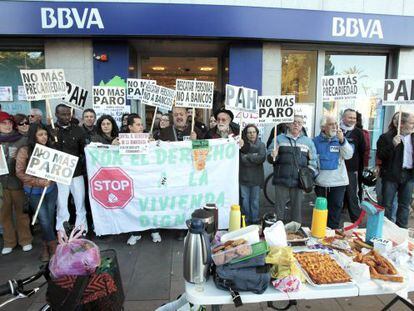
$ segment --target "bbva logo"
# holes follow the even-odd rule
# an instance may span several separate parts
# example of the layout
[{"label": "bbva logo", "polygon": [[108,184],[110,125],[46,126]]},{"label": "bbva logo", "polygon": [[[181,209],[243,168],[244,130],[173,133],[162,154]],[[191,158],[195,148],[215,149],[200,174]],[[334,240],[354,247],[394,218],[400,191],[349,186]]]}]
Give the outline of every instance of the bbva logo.
[{"label": "bbva logo", "polygon": [[363,38],[372,38],[375,36],[379,38],[379,39],[383,39],[383,32],[380,19],[370,19],[366,22],[361,18],[349,18],[333,17],[332,24],[332,36],[337,37],[343,37],[341,36],[350,37],[356,37],[360,36]]},{"label": "bbva logo", "polygon": [[52,29],[57,27],[59,29],[69,29],[75,26],[76,28],[81,29],[89,29],[94,26],[100,29],[104,29],[104,25],[98,9],[96,8],[85,8],[79,12],[77,8],[49,8],[41,8],[41,23],[43,29]]}]

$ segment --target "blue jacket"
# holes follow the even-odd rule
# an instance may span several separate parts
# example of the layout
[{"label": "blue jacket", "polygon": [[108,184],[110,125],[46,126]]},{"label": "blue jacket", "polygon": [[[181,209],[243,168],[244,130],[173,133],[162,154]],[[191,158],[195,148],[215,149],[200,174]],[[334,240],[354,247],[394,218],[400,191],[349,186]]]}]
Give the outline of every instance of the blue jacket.
[{"label": "blue jacket", "polygon": [[314,138],[314,142],[319,158],[319,170],[335,170],[338,168],[340,155],[340,148],[345,142],[341,144],[336,136],[331,139],[329,139],[324,135],[321,134]]}]

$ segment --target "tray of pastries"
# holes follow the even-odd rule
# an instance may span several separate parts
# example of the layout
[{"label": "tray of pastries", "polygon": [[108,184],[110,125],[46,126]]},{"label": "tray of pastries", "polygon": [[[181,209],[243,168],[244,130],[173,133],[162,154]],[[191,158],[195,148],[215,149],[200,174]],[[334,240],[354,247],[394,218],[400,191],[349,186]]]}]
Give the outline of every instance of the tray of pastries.
[{"label": "tray of pastries", "polygon": [[324,254],[317,252],[299,252],[294,254],[294,256],[309,283],[314,286],[339,286],[352,284],[352,280],[349,274],[339,265],[337,261],[328,254]]}]

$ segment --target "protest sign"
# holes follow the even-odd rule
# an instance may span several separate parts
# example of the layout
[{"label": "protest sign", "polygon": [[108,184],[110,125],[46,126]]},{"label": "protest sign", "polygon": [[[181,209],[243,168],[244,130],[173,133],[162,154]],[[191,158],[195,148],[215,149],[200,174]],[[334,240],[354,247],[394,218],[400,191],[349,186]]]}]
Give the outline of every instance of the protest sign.
[{"label": "protest sign", "polygon": [[239,111],[252,112],[257,112],[258,91],[254,89],[247,88],[226,84],[225,105],[227,109],[234,109]]},{"label": "protest sign", "polygon": [[93,86],[93,109],[118,109],[126,107],[126,89],[123,87],[101,86]]},{"label": "protest sign", "polygon": [[150,152],[146,154],[121,155],[117,146],[105,146],[105,149],[94,146],[88,146],[85,150],[89,182],[89,195],[96,235],[111,234],[118,234],[124,232],[139,231],[153,228],[186,229],[185,220],[191,218],[192,212],[208,203],[216,203],[219,210],[219,229],[228,228],[230,206],[239,202],[238,185],[239,151],[237,143],[233,140],[220,140],[209,140],[209,149],[204,168],[198,172],[194,167],[192,141],[176,142],[150,142]]},{"label": "protest sign", "polygon": [[153,84],[146,84],[143,95],[142,101],[144,104],[160,108],[160,109],[171,110],[176,96],[176,91],[172,89],[160,86]]},{"label": "protest sign", "polygon": [[120,154],[143,154],[148,153],[148,151],[149,133],[120,133],[119,136],[119,143],[120,141],[119,150]]},{"label": "protest sign", "polygon": [[0,101],[3,102],[13,101],[13,96],[12,87],[10,86],[0,86]]},{"label": "protest sign", "polygon": [[383,100],[382,105],[386,106],[389,105],[410,104],[414,104],[414,79],[386,79],[384,82],[384,89]]},{"label": "protest sign", "polygon": [[9,172],[5,156],[4,152],[3,145],[0,145],[0,175],[4,175],[9,174]]},{"label": "protest sign", "polygon": [[294,121],[294,117],[295,95],[284,95],[282,96],[259,96],[258,109],[258,113],[259,117],[258,122],[264,124],[269,124],[290,123]]},{"label": "protest sign", "polygon": [[53,181],[67,185],[71,185],[72,178],[78,161],[78,157],[54,149],[38,144],[36,144],[26,170],[26,174]]},{"label": "protest sign", "polygon": [[85,108],[86,100],[88,95],[88,91],[86,89],[82,88],[79,86],[70,82],[66,81],[66,87],[67,93],[65,97],[64,96],[63,101],[65,101],[67,105],[76,109],[78,109],[82,110]]},{"label": "protest sign", "polygon": [[300,104],[295,104],[294,109],[294,113],[295,115],[299,115],[303,117],[303,126],[305,129],[308,137],[313,137],[314,116],[315,108],[315,104],[313,103],[298,103]]},{"label": "protest sign", "polygon": [[21,101],[27,101],[27,99],[24,87],[23,85],[19,85],[18,88],[18,100]]},{"label": "protest sign", "polygon": [[140,79],[127,79],[127,99],[141,100],[146,84],[156,84],[156,80]]},{"label": "protest sign", "polygon": [[213,104],[214,92],[214,82],[206,81],[192,80],[188,80],[176,79],[176,100],[175,105],[179,107],[199,108],[204,109],[212,109]]},{"label": "protest sign", "polygon": [[322,78],[322,83],[323,101],[330,101],[343,100],[356,99],[358,92],[358,75],[346,75],[324,76]]},{"label": "protest sign", "polygon": [[122,126],[122,115],[131,113],[131,105],[127,105],[120,108],[107,109],[103,107],[94,108],[96,115],[97,119],[103,115],[111,115],[115,120],[119,128],[120,127]]},{"label": "protest sign", "polygon": [[43,69],[41,70],[20,70],[24,88],[26,93],[26,97],[28,101],[46,100],[56,98],[62,98],[66,96],[66,82],[64,72],[62,69]]}]

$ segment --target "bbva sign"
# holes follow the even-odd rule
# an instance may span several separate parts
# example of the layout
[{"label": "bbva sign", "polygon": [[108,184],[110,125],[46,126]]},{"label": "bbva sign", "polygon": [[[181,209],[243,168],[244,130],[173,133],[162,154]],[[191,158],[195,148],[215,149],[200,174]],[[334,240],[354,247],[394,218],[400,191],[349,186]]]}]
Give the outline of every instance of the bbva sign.
[{"label": "bbva sign", "polygon": [[383,40],[383,32],[381,22],[379,19],[368,19],[367,21],[361,18],[351,18],[333,17],[332,22],[332,36],[337,37],[354,37],[371,38],[376,37]]},{"label": "bbva sign", "polygon": [[53,8],[45,7],[41,9],[41,24],[43,29],[51,29],[55,28],[62,29],[69,29],[75,27],[78,29],[91,29],[91,27],[96,27],[100,29],[104,29],[104,25],[98,9],[96,8],[88,8],[80,9],[80,11],[76,8]]}]

